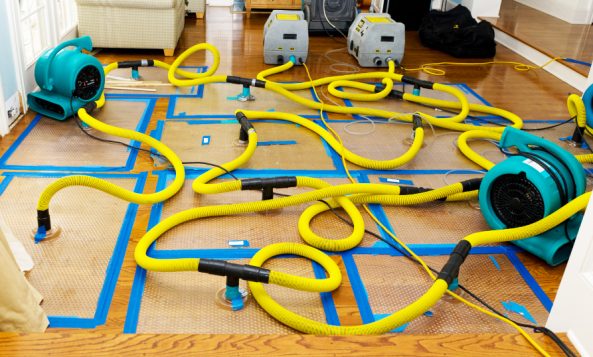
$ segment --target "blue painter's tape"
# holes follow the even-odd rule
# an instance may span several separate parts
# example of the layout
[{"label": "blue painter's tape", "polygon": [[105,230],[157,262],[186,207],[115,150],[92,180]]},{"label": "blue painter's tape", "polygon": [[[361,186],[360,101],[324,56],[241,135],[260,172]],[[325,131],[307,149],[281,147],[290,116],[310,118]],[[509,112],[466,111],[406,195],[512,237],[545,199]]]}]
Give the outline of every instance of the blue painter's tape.
[{"label": "blue painter's tape", "polygon": [[0,184],[0,196],[2,195],[14,177],[15,176],[5,176]]},{"label": "blue painter's tape", "polygon": [[205,135],[202,137],[202,141],[201,143],[203,146],[208,145],[210,144],[211,140],[211,136],[209,135]]},{"label": "blue painter's tape", "polygon": [[[112,300],[115,287],[122,266],[125,253],[138,207],[138,204],[129,204],[124,217],[115,245],[112,256],[109,261],[105,272],[105,276],[99,296],[93,318],[86,318],[70,316],[49,316],[50,326],[56,328],[94,328],[105,323],[107,318],[107,314]],[[101,174],[93,173],[92,176],[102,178],[132,178],[136,179],[136,184],[134,188],[134,192],[139,193],[143,191],[147,176],[147,173],[139,174]],[[2,180],[10,182],[13,177],[34,177],[55,178],[67,176],[65,174],[57,173],[35,172],[9,172],[2,175],[6,177]]]},{"label": "blue painter's tape", "polygon": [[496,259],[493,255],[489,255],[489,258],[492,262],[496,268],[496,269],[500,271],[501,269],[500,265]]},{"label": "blue painter's tape", "polygon": [[520,304],[513,301],[503,301],[501,302],[503,306],[507,311],[518,314],[522,316],[529,321],[537,325],[538,323],[530,313],[526,307]]},{"label": "blue painter's tape", "polygon": [[[129,154],[124,166],[98,166],[93,165],[85,166],[65,166],[43,165],[15,165],[7,164],[7,162],[14,153],[39,122],[42,117],[38,114],[31,123],[19,137],[4,154],[0,159],[0,168],[5,169],[40,171],[57,171],[80,172],[105,172],[109,171],[116,172],[129,171],[133,169],[138,153],[138,148],[140,148],[140,142],[133,140],[129,141],[132,148],[128,150]],[[156,99],[132,97],[127,97],[123,96],[109,100],[129,102],[144,102],[147,104],[145,109],[137,124],[135,130],[141,132],[145,132],[155,107]]]},{"label": "blue painter's tape", "polygon": [[[327,324],[337,326],[341,325],[334,301],[331,292],[324,292],[320,294],[322,304],[326,317]],[[323,279],[327,277],[324,269],[316,262],[312,261],[313,270],[316,278],[319,279]]]},{"label": "blue painter's tape", "polygon": [[423,315],[429,317],[433,317],[434,315],[434,313],[430,310],[426,311]]},{"label": "blue painter's tape", "polygon": [[146,270],[142,269],[141,267],[137,267],[136,270],[128,307],[124,328],[123,332],[127,334],[132,333],[136,333],[142,297],[144,291],[146,276]]},{"label": "blue painter's tape", "polygon": [[[409,324],[409,322],[408,322],[394,329],[390,330],[390,332],[395,333],[403,333]],[[391,315],[389,314],[374,314],[374,318],[376,322],[377,321],[389,316]]]},{"label": "blue painter's tape", "polygon": [[537,297],[548,312],[552,309],[552,302],[527,269],[521,262],[514,252],[508,252],[507,257],[511,262],[515,268],[519,273]]},{"label": "blue painter's tape", "polygon": [[280,140],[276,141],[262,141],[257,143],[258,146],[266,146],[285,145],[296,145],[297,143],[296,141],[292,140]]},{"label": "blue painter's tape", "polygon": [[379,181],[383,183],[388,183],[400,185],[410,185],[410,186],[414,185],[412,180],[408,180],[402,179],[393,178],[379,177]]},{"label": "blue painter's tape", "polygon": [[575,59],[569,58],[564,58],[563,60],[567,62],[573,63],[585,66],[591,67],[593,65],[589,62],[587,62]]},{"label": "blue painter's tape", "polygon": [[371,323],[375,321],[369,302],[368,294],[364,286],[352,254],[346,253],[342,255],[342,257],[355,298],[363,323],[366,324]]}]

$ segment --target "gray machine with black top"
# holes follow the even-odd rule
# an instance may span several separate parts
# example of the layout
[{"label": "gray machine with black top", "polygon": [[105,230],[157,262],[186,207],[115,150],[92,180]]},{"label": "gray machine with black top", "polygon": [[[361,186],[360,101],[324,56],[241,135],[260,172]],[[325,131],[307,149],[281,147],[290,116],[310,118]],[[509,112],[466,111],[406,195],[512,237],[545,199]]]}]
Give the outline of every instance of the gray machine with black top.
[{"label": "gray machine with black top", "polygon": [[350,28],[348,34],[348,45],[349,53],[357,59],[360,66],[365,67],[387,67],[387,63],[390,59],[401,63],[404,54],[405,44],[405,25],[397,22],[392,19],[389,14],[360,13],[356,18]]},{"label": "gray machine with black top", "polygon": [[281,65],[289,61],[291,56],[294,56],[297,65],[307,61],[309,39],[308,26],[307,22],[302,11],[273,10],[264,26],[264,62],[267,64]]}]

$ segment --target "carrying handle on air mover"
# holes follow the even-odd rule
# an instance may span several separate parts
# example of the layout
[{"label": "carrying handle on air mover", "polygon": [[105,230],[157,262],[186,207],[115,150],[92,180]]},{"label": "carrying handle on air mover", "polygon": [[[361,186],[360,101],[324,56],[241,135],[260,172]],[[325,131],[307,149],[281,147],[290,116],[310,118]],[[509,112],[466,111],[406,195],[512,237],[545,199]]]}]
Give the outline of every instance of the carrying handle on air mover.
[{"label": "carrying handle on air mover", "polygon": [[[515,147],[521,152],[527,152],[529,153],[534,151],[530,146],[537,146],[542,148],[549,152],[558,159],[564,162],[564,163],[575,177],[576,190],[577,194],[585,192],[586,186],[586,179],[583,172],[583,167],[579,161],[571,154],[557,145],[550,141],[512,127],[507,127],[503,132],[500,142],[501,148],[506,149],[511,147]],[[582,179],[577,179],[578,175],[582,176]]]},{"label": "carrying handle on air mover", "polygon": [[58,53],[63,49],[67,47],[74,46],[80,53],[83,49],[91,52],[92,48],[92,41],[90,36],[83,36],[62,43],[54,48],[49,54],[47,58],[47,64],[45,67],[45,72],[44,77],[45,79],[43,88],[49,91],[53,90],[53,78],[50,78],[50,72],[51,64]]}]

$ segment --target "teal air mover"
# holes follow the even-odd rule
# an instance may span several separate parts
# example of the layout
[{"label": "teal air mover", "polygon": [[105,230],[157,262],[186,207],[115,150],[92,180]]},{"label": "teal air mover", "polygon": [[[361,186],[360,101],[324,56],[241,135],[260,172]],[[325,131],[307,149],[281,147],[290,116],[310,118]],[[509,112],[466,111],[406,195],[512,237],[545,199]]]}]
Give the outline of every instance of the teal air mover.
[{"label": "teal air mover", "polygon": [[[509,127],[504,130],[500,143],[501,149],[509,151],[508,158],[495,166],[486,174],[480,186],[479,195],[480,206],[485,219],[492,228],[497,229],[513,228],[527,225],[542,219],[585,192],[586,184],[586,177],[582,166],[573,155],[551,142],[523,131]],[[564,223],[540,235],[512,242],[520,247],[544,260],[550,265],[555,266],[567,260],[582,219],[582,213],[573,216]]]},{"label": "teal air mover", "polygon": [[83,48],[88,51],[92,50],[92,42],[90,37],[86,36],[64,42],[58,46],[43,53],[36,63],[35,72],[35,79],[41,90],[28,95],[28,104],[31,109],[45,116],[60,120],[65,120],[87,103],[99,99],[104,87],[104,72],[101,63],[93,56],[82,53]]}]

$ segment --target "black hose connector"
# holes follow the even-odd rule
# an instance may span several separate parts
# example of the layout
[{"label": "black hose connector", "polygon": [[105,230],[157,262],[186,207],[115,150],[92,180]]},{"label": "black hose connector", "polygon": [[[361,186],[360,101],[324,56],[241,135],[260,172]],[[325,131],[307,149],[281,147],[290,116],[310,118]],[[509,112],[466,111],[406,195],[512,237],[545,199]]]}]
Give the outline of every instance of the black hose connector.
[{"label": "black hose connector", "polygon": [[413,114],[413,129],[414,131],[419,128],[423,128],[422,117],[418,114]]},{"label": "black hose connector", "polygon": [[418,79],[413,77],[403,75],[401,81],[404,83],[410,84],[423,88],[429,89],[433,89],[434,83],[429,81],[423,80]]},{"label": "black hose connector", "polygon": [[47,232],[52,229],[51,228],[51,223],[49,211],[48,209],[44,210],[39,210],[37,211],[37,215],[38,227],[44,227],[46,232]]},{"label": "black hose connector", "polygon": [[273,198],[274,194],[273,190],[276,188],[288,188],[297,186],[297,178],[294,176],[289,176],[285,177],[257,178],[245,179],[241,180],[241,190],[262,190],[262,200],[269,200]]},{"label": "black hose connector", "polygon": [[463,192],[468,192],[476,190],[479,190],[482,180],[482,178],[475,178],[471,179],[465,180],[461,182],[463,188]]},{"label": "black hose connector", "polygon": [[463,263],[468,255],[472,247],[470,243],[465,240],[461,240],[455,247],[451,253],[447,262],[441,270],[437,278],[446,281],[449,286],[458,277],[460,268]]},{"label": "black hose connector", "polygon": [[256,79],[252,79],[235,76],[227,76],[227,83],[234,84],[239,84],[245,86],[252,86],[261,88],[265,88],[265,81],[258,80]]},{"label": "black hose connector", "polygon": [[97,107],[97,105],[95,101],[92,101],[87,103],[81,108],[84,108],[88,114],[94,111]]},{"label": "black hose connector", "polygon": [[[396,90],[392,90],[386,97],[398,99],[403,99],[404,92],[402,91]],[[385,88],[385,86],[381,85],[376,85],[374,90],[376,94],[377,93],[382,92]]]},{"label": "black hose connector", "polygon": [[126,61],[118,62],[118,68],[122,69],[124,68],[128,68],[149,67],[153,67],[154,65],[154,60],[152,60],[142,59],[144,60]]},{"label": "black hose connector", "polygon": [[400,195],[409,195],[422,193],[431,191],[434,189],[430,188],[411,186],[400,186]]},{"label": "black hose connector", "polygon": [[584,131],[586,128],[584,127],[582,128],[578,126],[576,126],[571,139],[574,143],[581,144],[583,143],[583,135]]},{"label": "black hose connector", "polygon": [[237,120],[243,129],[247,132],[251,129],[254,129],[253,125],[251,123],[244,113],[239,111],[235,115]]},{"label": "black hose connector", "polygon": [[[238,283],[237,279],[256,282],[269,283],[270,274],[270,270],[249,265],[236,264],[221,260],[205,259],[200,259],[198,266],[198,271],[201,272],[221,276],[225,276],[231,278],[230,283],[233,284]],[[227,283],[229,282],[227,278]]]}]

